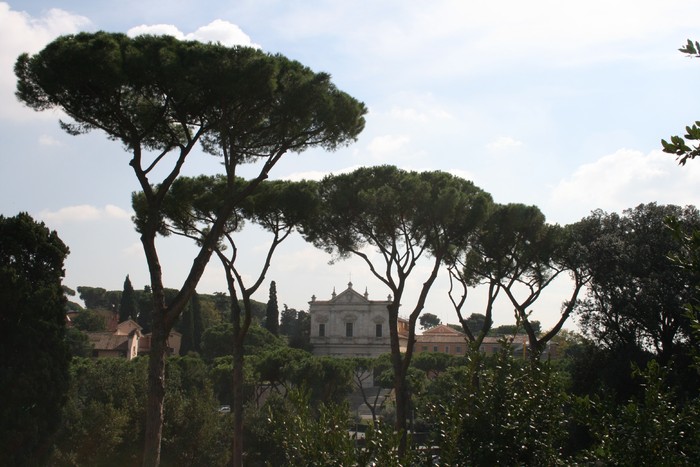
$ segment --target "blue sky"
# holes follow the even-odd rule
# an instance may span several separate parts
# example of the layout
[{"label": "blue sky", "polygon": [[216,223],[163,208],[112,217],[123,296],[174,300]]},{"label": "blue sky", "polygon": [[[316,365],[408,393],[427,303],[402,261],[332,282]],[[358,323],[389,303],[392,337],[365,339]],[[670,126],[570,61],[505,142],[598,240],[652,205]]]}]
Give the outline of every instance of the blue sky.
[{"label": "blue sky", "polygon": [[[287,155],[272,173],[275,178],[316,178],[362,166],[388,163],[412,170],[445,170],[474,181],[501,203],[520,202],[539,206],[552,223],[572,223],[597,208],[615,212],[651,201],[667,204],[700,204],[700,168],[693,162],[682,168],[660,150],[660,139],[677,133],[700,116],[696,91],[700,64],[676,51],[689,38],[700,39],[700,3],[692,0],[563,2],[554,0],[428,1],[145,1],[30,1],[0,3],[0,212],[9,217],[25,210],[57,231],[72,250],[66,264],[66,284],[74,288],[82,284],[120,290],[126,273],[138,289],[148,283],[146,264],[130,220],[130,193],[138,188],[121,147],[98,133],[72,138],[58,128],[59,113],[36,114],[15,102],[12,66],[20,52],[36,52],[58,35],[86,31],[171,33],[183,38],[248,44],[298,60],[317,71],[329,71],[338,87],[366,103],[369,109],[366,129],[355,144],[331,154],[318,151]],[[340,292],[351,279],[357,289],[368,289],[371,298],[382,299],[388,293],[357,260],[328,265],[329,257],[296,238],[281,247],[268,278],[277,282],[279,301],[303,310],[312,295],[327,300],[334,287]],[[166,285],[178,288],[193,256],[193,249],[183,240],[167,239],[160,242]],[[441,277],[425,310],[455,322],[446,294],[446,281]],[[563,283],[536,310],[545,324],[552,323],[567,292]],[[265,238],[259,231],[244,232],[249,248],[246,266],[253,276]],[[225,291],[222,272],[213,262],[200,283],[199,292]],[[184,170],[189,175],[218,171],[216,159],[196,153]],[[511,307],[504,303],[497,312],[496,322],[512,322]],[[483,311],[478,290],[469,298],[468,313]],[[266,285],[256,299],[267,301]],[[411,305],[410,293],[403,305]]]}]

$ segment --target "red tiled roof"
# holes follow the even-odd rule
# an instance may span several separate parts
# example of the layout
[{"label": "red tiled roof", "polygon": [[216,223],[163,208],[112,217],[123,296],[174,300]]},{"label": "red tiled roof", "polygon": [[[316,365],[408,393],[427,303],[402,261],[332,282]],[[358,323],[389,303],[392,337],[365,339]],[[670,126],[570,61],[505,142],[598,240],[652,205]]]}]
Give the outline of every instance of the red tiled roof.
[{"label": "red tiled roof", "polygon": [[118,335],[108,332],[90,332],[85,334],[87,334],[89,339],[95,350],[127,350],[128,344],[128,336],[124,335]]},{"label": "red tiled roof", "polygon": [[439,335],[462,336],[466,335],[465,334],[452,328],[452,327],[442,324],[441,324],[426,330],[422,332],[423,335],[428,335],[432,336]]}]

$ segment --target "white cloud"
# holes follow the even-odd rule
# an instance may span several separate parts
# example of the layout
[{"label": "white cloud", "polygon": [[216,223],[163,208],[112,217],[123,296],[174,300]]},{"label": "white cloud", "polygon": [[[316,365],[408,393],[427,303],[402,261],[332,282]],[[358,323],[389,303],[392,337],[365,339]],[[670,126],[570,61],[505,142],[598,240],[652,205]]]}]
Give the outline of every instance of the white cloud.
[{"label": "white cloud", "polygon": [[393,107],[390,112],[390,116],[397,119],[422,123],[428,122],[428,116],[414,108],[405,108]]},{"label": "white cloud", "polygon": [[367,147],[372,156],[379,159],[383,159],[395,153],[407,145],[411,140],[407,135],[385,135],[373,138],[370,142]]},{"label": "white cloud", "polygon": [[[562,67],[605,62],[616,59],[634,59],[649,63],[682,44],[686,36],[678,37],[678,30],[695,31],[700,4],[693,0],[675,0],[671,3],[646,0],[620,0],[616,1],[594,0],[574,4],[555,0],[468,2],[457,0],[436,0],[429,2],[401,2],[400,8],[387,2],[373,2],[358,10],[338,2],[319,10],[317,5],[295,10],[291,16],[285,9],[279,13],[284,18],[272,18],[282,23],[276,28],[291,41],[298,41],[300,37],[325,41],[349,54],[356,54],[352,60],[363,65],[357,68],[364,73],[372,72],[398,86],[407,80],[457,78],[495,72],[512,67]],[[419,56],[420,66],[415,67],[410,76],[403,73],[406,63],[415,63]],[[337,36],[346,37],[352,47],[336,40]]]},{"label": "white cloud", "polygon": [[62,208],[56,211],[42,210],[38,215],[39,218],[48,222],[56,223],[71,222],[80,222],[95,221],[107,219],[130,220],[131,215],[128,211],[113,205],[107,205],[103,208],[99,208],[91,205],[78,205],[76,206],[70,206]]},{"label": "white cloud", "polygon": [[100,210],[94,206],[88,205],[79,205],[77,206],[71,206],[62,208],[57,211],[52,211],[44,210],[39,213],[39,217],[44,220],[52,222],[81,221],[85,221],[96,220],[100,218]]},{"label": "white cloud", "polygon": [[[12,10],[9,4],[5,2],[0,2],[0,69],[0,118],[18,120],[36,118],[41,114],[27,108],[18,102],[14,95],[16,79],[13,72],[15,61],[21,53],[36,53],[52,40],[60,35],[74,33],[91,27],[91,23],[88,18],[70,13],[59,9],[51,9],[43,13],[41,17],[33,17],[22,11]],[[46,114],[44,118],[55,118],[55,115]]]},{"label": "white cloud", "polygon": [[658,151],[653,151],[646,155],[639,151],[627,149],[621,149],[613,153],[602,157],[594,162],[580,166],[570,177],[559,182],[552,190],[546,211],[555,213],[555,220],[561,222],[571,222],[577,220],[598,208],[611,212],[618,212],[635,206],[641,203],[656,202],[663,204],[685,205],[690,204],[700,205],[700,165],[691,163],[681,168],[671,155]]},{"label": "white cloud", "polygon": [[127,35],[131,37],[142,35],[166,35],[174,37],[181,40],[185,38],[185,35],[176,26],[169,24],[159,24],[149,25],[144,24],[130,28],[127,32]]},{"label": "white cloud", "polygon": [[388,112],[384,110],[377,112],[375,116],[382,117],[386,115],[392,120],[399,121],[400,124],[405,126],[405,123],[415,123],[422,124],[431,122],[434,123],[439,120],[441,123],[454,117],[447,109],[453,101],[446,101],[440,97],[436,97],[435,93],[431,91],[419,91],[413,90],[401,89],[389,95],[389,102],[392,102],[390,110]]},{"label": "white cloud", "polygon": [[250,37],[240,29],[240,27],[227,21],[217,19],[205,26],[199,28],[193,33],[186,36],[189,39],[204,41],[219,42],[224,45],[228,46],[239,45],[243,45],[258,48],[260,48],[260,45],[253,43]]},{"label": "white cloud", "polygon": [[509,136],[502,136],[487,144],[486,146],[489,151],[500,152],[517,148],[523,146],[524,143]]},{"label": "white cloud", "polygon": [[104,209],[104,213],[106,217],[116,219],[120,219],[131,220],[131,213],[117,206],[113,205],[106,205]]},{"label": "white cloud", "polygon": [[478,183],[474,182],[475,178],[474,174],[466,170],[460,169],[449,169],[451,170],[447,170],[447,172],[457,177],[459,177],[466,180],[471,181],[478,185]]},{"label": "white cloud", "polygon": [[145,34],[162,35],[169,35],[181,40],[194,40],[202,42],[217,42],[227,46],[239,45],[260,48],[260,45],[252,42],[251,38],[236,25],[225,20],[217,19],[202,27],[198,28],[195,32],[186,34],[179,30],[176,26],[168,24],[142,25],[131,28],[127,31],[127,35],[132,37]]}]

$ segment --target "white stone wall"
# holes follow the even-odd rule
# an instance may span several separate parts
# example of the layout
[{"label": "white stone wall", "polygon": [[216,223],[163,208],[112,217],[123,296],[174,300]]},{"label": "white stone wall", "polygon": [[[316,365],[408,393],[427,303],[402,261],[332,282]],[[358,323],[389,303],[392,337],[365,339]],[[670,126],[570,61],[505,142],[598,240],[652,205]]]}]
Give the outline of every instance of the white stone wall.
[{"label": "white stone wall", "polygon": [[[391,302],[385,301],[369,301],[367,292],[361,294],[354,290],[350,282],[347,289],[339,294],[333,293],[331,300],[323,301],[312,299],[309,309],[311,320],[311,343],[314,347],[314,354],[319,355],[350,356],[361,356],[374,357],[390,351],[388,316],[387,305]],[[347,323],[353,323],[353,337],[346,337]],[[376,337],[376,324],[382,324],[382,337]],[[320,324],[324,325],[324,335],[320,336]]]}]

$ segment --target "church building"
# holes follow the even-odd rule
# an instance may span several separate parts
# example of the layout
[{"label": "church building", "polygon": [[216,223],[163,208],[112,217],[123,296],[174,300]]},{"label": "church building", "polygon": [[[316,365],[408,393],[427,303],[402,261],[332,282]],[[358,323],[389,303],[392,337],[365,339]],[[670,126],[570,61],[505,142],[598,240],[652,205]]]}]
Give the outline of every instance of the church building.
[{"label": "church building", "polygon": [[[390,352],[390,344],[388,306],[391,302],[391,295],[385,300],[370,301],[367,290],[363,295],[354,290],[351,281],[347,289],[337,295],[334,289],[330,300],[317,300],[315,295],[309,303],[309,310],[311,323],[310,340],[315,355],[347,357],[374,357]],[[398,318],[400,349],[405,350],[408,336],[406,319]]]}]

